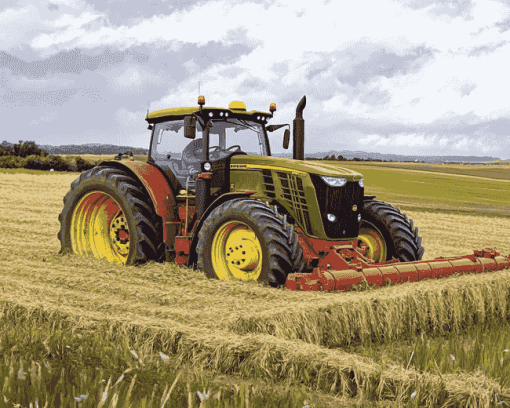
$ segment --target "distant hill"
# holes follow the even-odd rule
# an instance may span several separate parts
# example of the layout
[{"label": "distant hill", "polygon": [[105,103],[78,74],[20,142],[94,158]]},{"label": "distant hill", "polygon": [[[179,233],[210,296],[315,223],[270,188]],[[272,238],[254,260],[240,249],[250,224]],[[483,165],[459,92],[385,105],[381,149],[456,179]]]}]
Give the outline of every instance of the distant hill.
[{"label": "distant hill", "polygon": [[[305,153],[305,158],[318,159],[322,159],[327,156],[331,157],[333,154],[336,158],[340,155],[349,160],[356,158],[364,160],[399,161],[421,161],[429,163],[460,162],[474,163],[483,162],[496,161],[501,159],[496,157],[482,156],[431,156],[405,155],[374,153],[369,153],[361,151],[350,151],[346,150],[340,151],[330,151],[325,152],[313,153]],[[109,144],[90,143],[79,145],[62,145],[58,146],[46,145],[37,145],[42,149],[46,151],[50,154],[95,154],[93,155],[122,153],[133,150],[133,154],[147,154],[149,150],[142,148],[136,148],[128,146],[120,146]],[[273,156],[291,158],[293,153],[273,153]],[[0,146],[13,146],[14,144],[3,141]]]},{"label": "distant hill", "polygon": [[[305,153],[305,158],[322,159],[327,156],[331,157],[333,154],[336,158],[340,155],[349,160],[356,158],[365,160],[369,159],[373,160],[400,161],[421,161],[429,163],[460,162],[467,162],[471,163],[493,161],[499,160],[499,158],[486,156],[430,156],[408,155],[387,154],[377,153],[369,153],[361,151],[351,151],[345,150],[343,151],[332,151],[316,153]],[[292,157],[292,153],[286,153],[282,154],[274,154],[275,156],[284,157]]]},{"label": "distant hill", "polygon": [[[38,147],[46,151],[50,154],[58,155],[77,154],[75,155],[84,154],[94,154],[94,155],[123,153],[131,150],[135,154],[147,154],[149,150],[142,148],[138,148],[126,146],[120,146],[109,144],[89,143],[91,144],[73,145],[62,145],[58,146],[46,145],[38,145]],[[3,141],[0,146],[14,146],[14,144]]]}]

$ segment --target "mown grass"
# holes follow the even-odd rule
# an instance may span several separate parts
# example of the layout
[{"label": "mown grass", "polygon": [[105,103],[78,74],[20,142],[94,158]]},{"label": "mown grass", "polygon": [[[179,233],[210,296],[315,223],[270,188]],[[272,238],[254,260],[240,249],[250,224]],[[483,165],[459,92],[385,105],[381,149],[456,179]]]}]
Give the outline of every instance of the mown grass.
[{"label": "mown grass", "polygon": [[[88,403],[72,400],[91,389],[86,400],[97,407],[111,378],[106,406],[125,406],[132,379],[147,378],[148,386],[131,392],[133,406],[141,406],[144,396],[147,404],[162,406],[163,391],[168,393],[178,373],[183,370],[170,395],[178,406],[188,406],[189,400],[197,406],[201,403],[197,392],[204,394],[210,386],[210,398],[204,404],[246,405],[246,393],[251,406],[342,406],[486,406],[509,401],[509,390],[501,388],[501,379],[478,375],[474,371],[447,372],[438,359],[439,370],[410,365],[395,352],[393,361],[362,356],[348,348],[369,340],[387,350],[423,335],[432,337],[475,330],[476,325],[494,319],[503,324],[508,313],[510,271],[464,276],[353,293],[301,293],[265,288],[255,283],[213,281],[190,269],[171,265],[149,264],[138,268],[121,266],[94,259],[58,255],[58,214],[62,208],[62,198],[77,175],[44,173],[47,177],[5,172],[0,177],[0,222],[2,226],[0,237],[0,299],[5,305],[0,323],[0,353],[4,360],[0,375],[13,399],[33,392],[41,398],[55,394],[80,407]],[[409,211],[423,238],[427,258],[467,253],[491,245],[505,254],[510,253],[507,232],[510,227],[507,219]],[[52,367],[63,360],[76,369],[72,375]],[[231,382],[240,386],[246,383],[244,398]],[[123,372],[129,369],[119,383],[114,385]],[[222,399],[211,399],[220,390]],[[30,391],[37,383],[46,385]],[[138,366],[142,360],[150,369]],[[164,362],[160,352],[169,357]],[[188,383],[193,394],[189,399]],[[66,386],[73,382],[75,390]]]}]

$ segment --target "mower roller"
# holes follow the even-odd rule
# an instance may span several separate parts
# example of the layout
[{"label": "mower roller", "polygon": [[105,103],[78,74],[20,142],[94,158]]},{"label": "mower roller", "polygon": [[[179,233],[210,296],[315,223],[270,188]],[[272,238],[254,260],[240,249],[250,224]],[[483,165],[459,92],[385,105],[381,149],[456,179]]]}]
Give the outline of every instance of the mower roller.
[{"label": "mower roller", "polygon": [[233,101],[228,108],[205,107],[205,97],[199,96],[198,106],[166,109],[149,113],[145,116],[152,134],[146,161],[135,160],[132,153],[120,153],[112,160],[102,162],[76,179],[64,199],[64,208],[59,216],[61,253],[73,253],[127,265],[138,265],[149,261],[168,262],[194,267],[210,278],[228,280],[256,280],[275,287],[285,287],[290,290],[344,291],[361,284],[377,286],[444,277],[457,273],[494,271],[510,267],[510,259],[488,248],[469,255],[422,261],[424,249],[412,220],[395,207],[365,194],[363,179],[360,173],[331,164],[304,161],[304,112],[306,96],[298,103],[293,124],[293,158],[272,157],[268,135],[284,126],[283,149],[289,149],[290,124],[269,125],[277,106],[270,103],[270,112],[247,110],[243,102]]}]

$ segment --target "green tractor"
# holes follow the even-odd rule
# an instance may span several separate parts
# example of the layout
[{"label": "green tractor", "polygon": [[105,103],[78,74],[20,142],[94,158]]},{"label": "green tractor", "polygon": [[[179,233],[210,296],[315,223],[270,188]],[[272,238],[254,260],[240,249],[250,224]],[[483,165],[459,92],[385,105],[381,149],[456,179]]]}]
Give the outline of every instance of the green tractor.
[{"label": "green tractor", "polygon": [[[412,222],[396,208],[365,195],[362,174],[333,165],[304,161],[304,121],[302,114],[306,104],[306,96],[298,103],[293,128],[293,159],[272,157],[268,134],[288,125],[267,125],[276,110],[276,104],[270,104],[270,112],[247,111],[243,102],[235,101],[226,108],[205,107],[205,98],[201,96],[196,107],[173,108],[148,113],[146,118],[151,132],[150,146],[146,162],[121,154],[81,174],[65,197],[63,210],[59,217],[61,225],[58,237],[61,242],[61,253],[72,253],[104,259],[118,264],[135,265],[149,261],[168,262],[197,267],[210,278],[256,280],[275,286],[284,285],[289,274],[310,272],[319,266],[327,269],[346,268],[332,253],[332,248],[350,246],[375,264],[395,260],[406,262],[421,260],[424,250]],[[290,130],[284,130],[283,147],[289,148]]]}]

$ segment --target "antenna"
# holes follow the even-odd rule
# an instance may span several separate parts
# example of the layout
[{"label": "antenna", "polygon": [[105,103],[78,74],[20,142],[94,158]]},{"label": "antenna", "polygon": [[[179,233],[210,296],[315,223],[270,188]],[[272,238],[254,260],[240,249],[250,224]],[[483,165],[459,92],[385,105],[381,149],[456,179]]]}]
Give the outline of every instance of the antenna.
[{"label": "antenna", "polygon": [[147,117],[149,112],[150,106],[150,101],[148,101],[147,113]]},{"label": "antenna", "polygon": [[200,80],[199,83],[199,90],[198,94],[200,95]]}]

